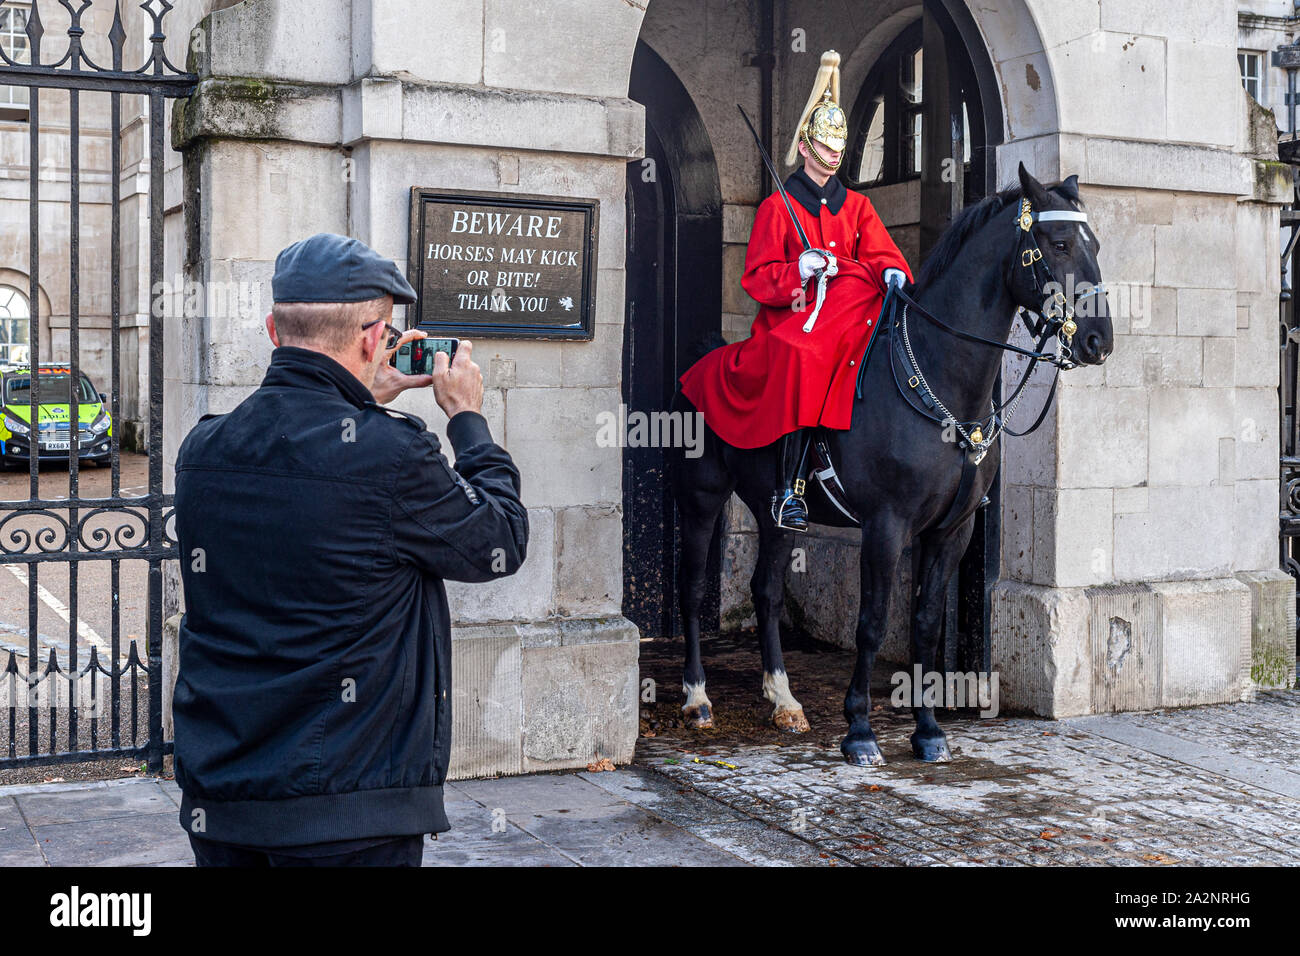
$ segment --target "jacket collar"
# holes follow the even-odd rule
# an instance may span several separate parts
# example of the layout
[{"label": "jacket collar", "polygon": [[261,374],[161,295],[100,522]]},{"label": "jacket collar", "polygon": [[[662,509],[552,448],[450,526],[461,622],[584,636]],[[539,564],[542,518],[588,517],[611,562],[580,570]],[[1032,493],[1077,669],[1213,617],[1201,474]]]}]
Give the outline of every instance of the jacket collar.
[{"label": "jacket collar", "polygon": [[847,196],[847,189],[836,176],[831,176],[824,187],[819,187],[806,173],[803,169],[797,169],[785,183],[788,194],[814,217],[819,217],[825,200],[825,208],[833,215],[837,215],[843,206]]},{"label": "jacket collar", "polygon": [[359,407],[376,402],[373,395],[355,376],[334,359],[322,353],[296,346],[279,346],[273,350],[271,363],[263,380],[262,387],[275,386],[299,387],[327,393],[339,392],[349,403]]}]

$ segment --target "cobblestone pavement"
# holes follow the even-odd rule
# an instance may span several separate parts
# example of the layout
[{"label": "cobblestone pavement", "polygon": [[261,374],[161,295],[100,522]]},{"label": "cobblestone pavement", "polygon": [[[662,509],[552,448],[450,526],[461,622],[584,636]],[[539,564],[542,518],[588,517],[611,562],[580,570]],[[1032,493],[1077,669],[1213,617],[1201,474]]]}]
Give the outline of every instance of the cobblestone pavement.
[{"label": "cobblestone pavement", "polygon": [[970,718],[942,721],[955,757],[949,764],[926,764],[912,759],[907,739],[911,724],[886,721],[878,733],[888,764],[877,769],[847,766],[836,749],[790,737],[772,746],[708,747],[695,754],[679,740],[641,739],[636,761],[687,791],[702,794],[742,815],[748,824],[691,830],[746,858],[745,835],[760,826],[798,837],[808,849],[790,862],[836,865],[950,864],[955,865],[1109,865],[1114,866],[1300,864],[1300,691],[1263,693],[1252,703],[1060,721]]}]

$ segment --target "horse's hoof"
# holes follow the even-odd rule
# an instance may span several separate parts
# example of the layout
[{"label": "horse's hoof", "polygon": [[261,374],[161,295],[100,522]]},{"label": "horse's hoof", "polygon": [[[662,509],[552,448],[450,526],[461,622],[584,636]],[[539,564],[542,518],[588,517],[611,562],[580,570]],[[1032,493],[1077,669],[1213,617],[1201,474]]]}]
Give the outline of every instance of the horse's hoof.
[{"label": "horse's hoof", "polygon": [[807,733],[810,729],[810,725],[802,710],[778,710],[774,714],[772,719],[775,727],[779,730],[790,733]]},{"label": "horse's hoof", "polygon": [[921,738],[914,734],[910,738],[913,755],[918,759],[928,762],[951,762],[952,756],[945,737],[941,735],[937,737]]},{"label": "horse's hoof", "polygon": [[683,708],[684,718],[688,728],[697,730],[713,728],[714,724],[710,705],[705,704],[697,706]]},{"label": "horse's hoof", "polygon": [[846,737],[841,746],[842,755],[849,764],[859,766],[883,766],[886,761],[874,738],[864,738]]}]

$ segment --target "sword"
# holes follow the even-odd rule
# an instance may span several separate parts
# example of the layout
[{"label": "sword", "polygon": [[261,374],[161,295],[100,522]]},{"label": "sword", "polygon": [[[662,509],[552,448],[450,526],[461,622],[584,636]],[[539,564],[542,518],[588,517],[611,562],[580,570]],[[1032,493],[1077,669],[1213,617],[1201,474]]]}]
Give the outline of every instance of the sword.
[{"label": "sword", "polygon": [[742,106],[736,105],[745,121],[754,139],[764,163],[783,201],[788,214],[801,240],[805,251],[811,250],[811,245],[806,234],[793,210],[789,197],[771,159],[761,141],[758,134]]},{"label": "sword", "polygon": [[[814,251],[808,238],[793,209],[787,192],[768,153],[763,145],[759,136],[743,107],[736,105],[752,135],[764,164],[772,178],[777,190],[781,197],[790,220],[794,226],[805,251]],[[828,272],[825,268],[817,271],[818,282],[816,304],[810,317],[803,327],[805,333],[812,331],[825,297]],[[825,250],[814,250],[821,252]]]}]

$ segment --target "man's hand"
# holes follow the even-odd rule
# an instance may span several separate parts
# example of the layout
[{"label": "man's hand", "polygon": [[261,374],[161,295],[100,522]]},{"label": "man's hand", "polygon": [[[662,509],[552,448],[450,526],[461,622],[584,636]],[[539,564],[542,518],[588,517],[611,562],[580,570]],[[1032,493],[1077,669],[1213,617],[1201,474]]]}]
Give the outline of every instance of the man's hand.
[{"label": "man's hand", "polygon": [[893,268],[884,270],[882,278],[887,289],[890,285],[896,285],[901,289],[906,281],[906,274],[901,269]]},{"label": "man's hand", "polygon": [[418,329],[405,331],[394,348],[384,352],[383,359],[376,373],[375,379],[370,390],[379,404],[386,404],[395,399],[402,391],[412,388],[426,387],[433,384],[433,375],[406,375],[390,364],[391,359],[398,349],[407,343],[428,337],[426,332]]},{"label": "man's hand", "polygon": [[481,412],[484,389],[482,372],[472,360],[472,342],[463,339],[459,344],[454,360],[450,362],[446,352],[435,353],[432,381],[436,401],[450,419],[462,411]]},{"label": "man's hand", "polygon": [[836,271],[832,267],[835,261],[834,256],[820,250],[809,249],[802,253],[799,259],[799,267],[801,279],[806,282],[812,275],[823,269],[828,269],[833,275]]}]

